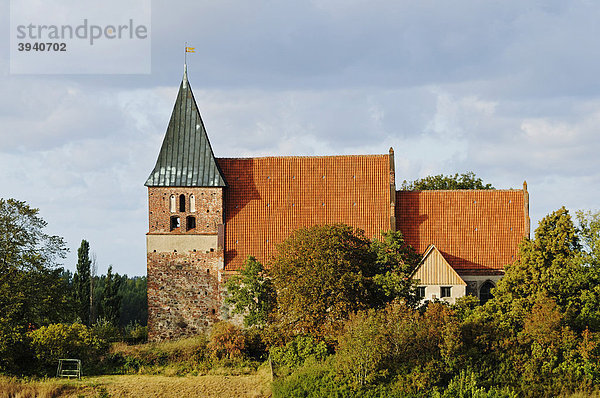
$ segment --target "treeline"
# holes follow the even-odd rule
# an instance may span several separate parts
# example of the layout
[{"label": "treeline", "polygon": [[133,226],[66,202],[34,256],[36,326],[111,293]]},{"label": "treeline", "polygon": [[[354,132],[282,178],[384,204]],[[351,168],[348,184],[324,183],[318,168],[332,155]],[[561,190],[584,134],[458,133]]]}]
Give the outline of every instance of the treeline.
[{"label": "treeline", "polygon": [[279,247],[278,253],[266,269],[254,259],[249,259],[240,275],[228,280],[229,302],[233,313],[243,317],[247,330],[259,335],[271,359],[276,378],[273,387],[274,396],[296,397],[345,396],[402,397],[547,397],[597,391],[600,383],[600,213],[577,213],[577,224],[566,209],[562,208],[542,219],[532,239],[525,239],[520,246],[518,260],[505,267],[506,274],[493,291],[494,297],[481,307],[476,297],[466,296],[452,306],[440,301],[420,304],[415,295],[415,282],[405,277],[414,268],[414,253],[397,232],[386,234],[382,240],[369,241],[361,233],[343,225],[311,227],[297,231]]},{"label": "treeline", "polygon": [[[79,321],[89,326],[101,320],[106,320],[121,328],[125,328],[129,325],[147,326],[147,276],[138,276],[130,277],[126,274],[121,275],[112,273],[112,266],[109,266],[107,274],[93,277],[90,284],[93,288],[92,293],[91,308],[89,296],[84,299],[87,305],[85,313],[73,311],[75,321]],[[81,299],[76,296],[76,289],[78,274],[65,269],[61,275],[70,293],[73,309],[81,308]],[[86,317],[90,321],[83,321]]]},{"label": "treeline", "polygon": [[[78,251],[77,272],[65,271],[59,264],[65,257],[67,250],[64,239],[44,233],[46,222],[38,215],[39,211],[22,201],[0,198],[0,372],[18,374],[37,372],[41,353],[40,342],[51,344],[46,349],[54,350],[58,344],[83,341],[99,347],[105,347],[112,340],[130,337],[141,339],[148,335],[145,327],[147,320],[146,277],[130,278],[126,275],[113,274],[110,266],[107,275],[95,276],[92,268],[93,262],[89,255],[89,244],[84,239]],[[88,334],[93,337],[77,340]],[[39,340],[40,329],[45,336]],[[74,334],[65,333],[66,328]],[[60,324],[64,326],[46,327]],[[50,336],[54,331],[57,336]]]}]

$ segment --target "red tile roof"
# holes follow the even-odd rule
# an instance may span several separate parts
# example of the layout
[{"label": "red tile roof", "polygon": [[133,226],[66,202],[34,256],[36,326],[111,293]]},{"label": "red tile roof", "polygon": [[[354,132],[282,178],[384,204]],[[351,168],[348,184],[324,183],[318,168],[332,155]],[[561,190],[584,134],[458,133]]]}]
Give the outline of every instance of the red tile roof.
[{"label": "red tile roof", "polygon": [[361,155],[357,156],[294,157],[238,158],[222,158],[216,159],[228,184],[224,197],[225,221],[225,266],[226,270],[239,269],[247,256],[252,255],[266,263],[275,252],[275,245],[285,239],[294,229],[315,224],[342,223],[363,229],[368,237],[372,237],[390,229],[390,163],[388,155]]},{"label": "red tile roof", "polygon": [[396,197],[396,221],[397,229],[403,232],[405,238],[418,252],[423,253],[430,244],[434,244],[453,268],[462,274],[477,274],[494,273],[503,270],[504,266],[514,261],[518,253],[518,246],[521,240],[529,234],[528,210],[524,207],[527,201],[523,190],[457,190],[453,191],[398,191]]}]

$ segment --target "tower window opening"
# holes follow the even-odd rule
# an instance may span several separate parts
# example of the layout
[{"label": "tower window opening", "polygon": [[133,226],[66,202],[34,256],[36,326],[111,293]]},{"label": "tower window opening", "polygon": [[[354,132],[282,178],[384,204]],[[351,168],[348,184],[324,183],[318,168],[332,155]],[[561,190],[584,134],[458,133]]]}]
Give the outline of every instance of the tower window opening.
[{"label": "tower window opening", "polygon": [[177,216],[172,216],[170,219],[170,230],[172,231],[178,229],[180,226],[180,218]]},{"label": "tower window opening", "polygon": [[174,213],[175,211],[176,213],[176,200],[175,195],[171,195],[170,198],[170,212]]},{"label": "tower window opening", "polygon": [[195,197],[194,195],[190,195],[190,212],[196,212],[196,208]]},{"label": "tower window opening", "polygon": [[188,231],[196,228],[196,220],[194,216],[187,216],[186,220],[186,224],[187,228]]},{"label": "tower window opening", "polygon": [[179,211],[181,212],[185,212],[185,195],[183,194],[182,193],[179,197]]}]

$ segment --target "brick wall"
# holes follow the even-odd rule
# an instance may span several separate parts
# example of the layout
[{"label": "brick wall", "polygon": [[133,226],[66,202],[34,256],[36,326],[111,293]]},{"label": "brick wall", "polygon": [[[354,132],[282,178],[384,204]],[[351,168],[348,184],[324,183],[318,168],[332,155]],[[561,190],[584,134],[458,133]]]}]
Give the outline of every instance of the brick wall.
[{"label": "brick wall", "polygon": [[[149,209],[149,233],[168,233],[179,234],[212,233],[216,234],[218,225],[223,223],[223,188],[164,187],[148,187]],[[179,228],[171,231],[170,224],[171,216],[179,216],[181,224]],[[187,216],[195,217],[196,221],[196,227],[190,230],[186,222]],[[181,213],[179,206],[179,198],[181,194],[185,194],[185,211]],[[190,196],[194,194],[196,205],[196,211],[192,212],[190,208]],[[170,207],[170,199],[171,195],[175,195],[175,212],[171,212]]]}]

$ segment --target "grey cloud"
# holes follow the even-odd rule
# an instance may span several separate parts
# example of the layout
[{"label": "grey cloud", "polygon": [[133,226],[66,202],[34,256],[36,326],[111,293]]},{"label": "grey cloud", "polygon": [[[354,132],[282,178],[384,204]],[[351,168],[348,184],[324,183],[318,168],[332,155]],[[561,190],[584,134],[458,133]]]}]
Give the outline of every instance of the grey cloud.
[{"label": "grey cloud", "polygon": [[[597,75],[599,59],[596,17],[600,8],[596,3],[552,1],[539,4],[517,1],[498,2],[458,1],[451,3],[412,1],[401,2],[349,0],[270,2],[205,1],[153,1],[153,74],[146,76],[0,76],[0,197],[16,196],[40,208],[52,232],[66,237],[72,250],[67,263],[73,269],[80,239],[89,239],[103,268],[114,263],[116,271],[142,275],[145,271],[144,235],[147,230],[146,189],[142,186],[155,161],[173,106],[182,71],[183,41],[197,48],[188,58],[191,83],[216,156],[308,155],[385,153],[391,145],[395,148],[397,183],[433,174],[471,171],[500,188],[519,188],[525,178],[530,183],[532,222],[558,207],[589,208],[596,206],[599,180],[597,154],[600,144],[596,131],[600,117]],[[8,50],[0,55],[0,67],[8,72]]]}]

